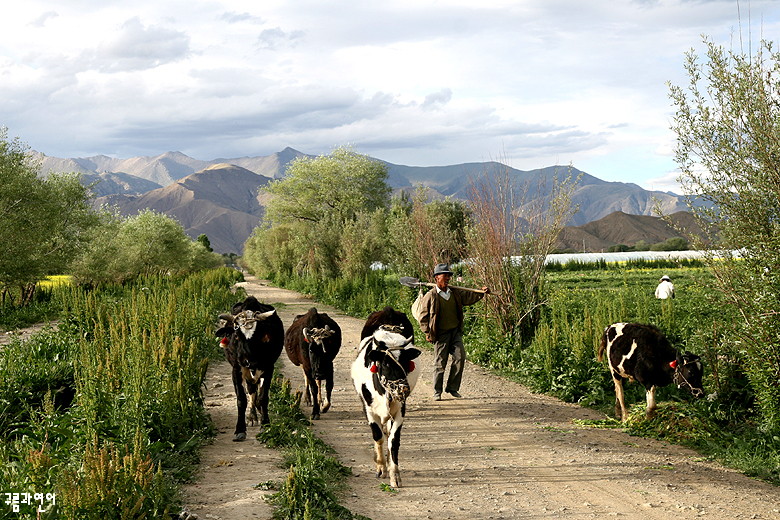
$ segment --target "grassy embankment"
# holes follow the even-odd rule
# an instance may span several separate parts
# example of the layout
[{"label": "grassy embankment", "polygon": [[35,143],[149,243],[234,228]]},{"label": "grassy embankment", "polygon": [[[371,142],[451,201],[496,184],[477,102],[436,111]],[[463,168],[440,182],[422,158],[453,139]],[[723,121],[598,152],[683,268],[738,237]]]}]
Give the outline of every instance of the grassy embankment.
[{"label": "grassy embankment", "polygon": [[[180,278],[148,278],[132,284],[88,290],[68,286],[52,290],[49,303],[61,309],[59,328],[42,331],[26,342],[15,341],[0,351],[0,490],[4,492],[57,495],[55,501],[44,500],[47,510],[41,517],[86,520],[116,518],[168,518],[178,507],[177,485],[188,478],[197,460],[197,449],[210,434],[211,426],[203,407],[201,388],[209,358],[220,354],[210,332],[216,314],[235,303],[230,288],[238,273],[224,269]],[[21,504],[19,513],[7,508],[0,509],[0,518],[36,518],[36,504]]]}]

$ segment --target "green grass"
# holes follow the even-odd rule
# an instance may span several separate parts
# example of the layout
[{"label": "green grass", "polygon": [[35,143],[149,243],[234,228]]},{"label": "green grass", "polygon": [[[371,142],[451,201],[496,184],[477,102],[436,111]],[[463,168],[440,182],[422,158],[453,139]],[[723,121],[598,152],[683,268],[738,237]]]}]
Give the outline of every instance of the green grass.
[{"label": "green grass", "polygon": [[[500,333],[486,316],[481,304],[467,308],[464,343],[470,360],[504,377],[524,384],[532,390],[596,409],[611,417],[614,412],[614,386],[605,365],[595,360],[601,335],[605,327],[614,322],[640,322],[658,325],[676,348],[699,354],[705,363],[704,386],[709,398],[697,401],[672,385],[659,389],[656,397],[664,410],[682,410],[677,413],[661,414],[651,422],[644,419],[645,388],[635,383],[625,384],[627,404],[633,405],[629,433],[650,436],[693,447],[708,457],[753,476],[780,485],[779,432],[763,432],[757,424],[755,398],[747,376],[742,370],[744,353],[728,339],[739,310],[723,302],[715,291],[711,272],[698,261],[639,261],[619,264],[574,264],[551,269],[546,276],[543,294],[546,304],[542,309],[541,322],[532,338],[522,338]],[[364,280],[294,281],[312,295],[357,317],[365,318],[369,312],[391,305],[408,313],[417,291],[399,286],[397,274],[377,271]],[[656,301],[653,293],[660,277],[667,273],[675,284],[677,296],[674,300]],[[616,427],[610,418],[598,427]]]},{"label": "green grass", "polygon": [[[184,277],[150,277],[122,286],[109,286],[94,290],[66,286],[58,296],[62,312],[59,330],[49,330],[0,350],[0,490],[24,493],[56,493],[56,506],[43,517],[82,520],[124,518],[168,518],[178,508],[178,484],[188,479],[197,460],[197,449],[213,431],[203,407],[201,389],[208,361],[219,350],[210,334],[217,314],[234,303],[236,296],[229,290],[240,274],[227,268]],[[0,518],[30,518],[34,510],[17,513],[0,509]]]},{"label": "green grass", "polygon": [[274,518],[289,520],[312,520],[316,519],[339,520],[369,520],[365,517],[354,514],[339,504],[339,494],[343,491],[346,479],[351,473],[351,469],[341,464],[335,457],[332,449],[313,434],[308,421],[299,408],[300,397],[292,394],[290,381],[276,374],[272,383],[269,407],[274,419],[258,435],[258,439],[269,447],[281,449],[284,455],[284,463],[288,470],[287,478],[278,486],[280,490],[269,498],[269,502],[275,506]]}]

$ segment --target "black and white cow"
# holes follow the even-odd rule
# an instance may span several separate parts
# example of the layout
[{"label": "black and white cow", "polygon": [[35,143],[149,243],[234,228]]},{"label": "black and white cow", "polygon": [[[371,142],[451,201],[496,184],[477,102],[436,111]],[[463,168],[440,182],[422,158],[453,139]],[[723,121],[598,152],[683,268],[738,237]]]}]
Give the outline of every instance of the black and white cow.
[{"label": "black and white cow", "polygon": [[[404,337],[413,339],[414,335],[413,325],[405,313],[395,310],[392,306],[387,306],[382,310],[371,313],[368,317],[361,332],[361,340],[373,334],[380,326],[384,325],[386,330],[393,330],[403,335]],[[388,328],[393,325],[395,328]]]},{"label": "black and white cow", "polygon": [[[396,488],[401,487],[401,482],[398,458],[401,431],[406,411],[406,401],[418,380],[420,370],[416,368],[413,360],[419,356],[421,351],[413,345],[413,338],[408,338],[399,333],[386,330],[380,327],[371,335],[361,341],[359,353],[351,368],[351,374],[354,386],[363,404],[375,445],[374,458],[377,470],[376,477],[388,476],[388,464],[391,485]],[[385,449],[385,437],[388,441]]]},{"label": "black and white cow", "polygon": [[[245,300],[234,305],[230,314],[220,314],[218,326],[215,335],[222,338],[220,345],[224,351],[226,358],[232,367],[232,379],[237,399],[238,416],[233,441],[242,441],[246,439],[246,421],[253,427],[258,421],[257,411],[260,411],[260,425],[269,424],[268,408],[269,392],[275,364],[283,348],[284,328],[280,318],[272,306],[260,303],[254,296],[249,296]],[[245,417],[247,406],[247,393],[249,397],[249,414]]]},{"label": "black and white cow", "polygon": [[655,393],[657,388],[674,383],[680,388],[686,388],[694,397],[703,397],[704,393],[702,386],[703,365],[699,357],[689,353],[681,354],[671,346],[668,340],[655,326],[635,323],[615,323],[605,329],[598,352],[598,360],[602,361],[605,352],[614,383],[616,396],[615,413],[624,421],[629,417],[625,404],[623,385],[625,379],[637,381],[646,388],[647,418],[653,417],[656,408]]},{"label": "black and white cow", "polygon": [[312,419],[320,419],[320,413],[326,413],[331,405],[331,396],[334,383],[333,361],[340,349],[342,341],[341,329],[337,323],[325,313],[319,313],[316,308],[311,308],[306,314],[297,316],[285,334],[284,346],[287,354],[292,363],[302,368],[305,380],[305,402],[312,405]]}]

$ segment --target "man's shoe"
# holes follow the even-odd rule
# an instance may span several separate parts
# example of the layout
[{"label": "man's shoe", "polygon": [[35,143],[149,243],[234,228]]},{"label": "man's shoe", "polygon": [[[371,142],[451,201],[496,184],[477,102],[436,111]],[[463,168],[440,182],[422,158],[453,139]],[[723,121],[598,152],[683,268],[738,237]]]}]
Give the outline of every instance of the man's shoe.
[{"label": "man's shoe", "polygon": [[463,396],[457,391],[449,391],[448,393],[454,397],[456,398],[460,398]]},{"label": "man's shoe", "polygon": [[442,399],[442,397],[440,393],[434,393],[433,398],[434,401],[441,401]]}]

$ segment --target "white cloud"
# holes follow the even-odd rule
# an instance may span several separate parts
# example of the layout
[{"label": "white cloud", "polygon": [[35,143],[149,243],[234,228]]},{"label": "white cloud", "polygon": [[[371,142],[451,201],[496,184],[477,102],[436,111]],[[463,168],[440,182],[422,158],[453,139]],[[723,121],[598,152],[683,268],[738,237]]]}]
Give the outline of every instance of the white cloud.
[{"label": "white cloud", "polygon": [[778,36],[780,3],[756,0],[739,14],[733,0],[571,0],[401,1],[376,3],[353,0],[335,3],[316,0],[247,2],[242,0],[134,2],[27,0],[0,20],[0,121],[11,133],[48,155],[73,156],[97,154],[152,155],[176,149],[202,159],[272,153],[288,146],[319,155],[348,142],[359,151],[401,164],[435,165],[503,158],[521,170],[570,163],[601,178],[667,186],[667,172],[674,171],[666,81],[683,84],[683,52],[700,46],[702,33],[725,45]]}]

